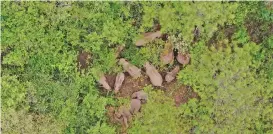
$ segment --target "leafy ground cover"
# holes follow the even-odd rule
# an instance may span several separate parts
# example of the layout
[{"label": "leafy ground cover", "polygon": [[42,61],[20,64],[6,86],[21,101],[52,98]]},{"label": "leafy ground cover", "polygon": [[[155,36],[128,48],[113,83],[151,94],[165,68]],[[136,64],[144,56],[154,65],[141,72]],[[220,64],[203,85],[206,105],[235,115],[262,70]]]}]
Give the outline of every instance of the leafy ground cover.
[{"label": "leafy ground cover", "polygon": [[[273,133],[273,3],[269,1],[263,2],[165,2],[77,2],[55,1],[32,2],[22,1],[2,1],[1,7],[1,133],[87,133],[98,134],[127,133],[144,134],[155,133],[160,134],[175,133]],[[139,113],[134,115],[127,128],[118,123],[114,118],[114,114],[120,106],[129,107],[132,93],[143,90],[148,94],[148,101],[142,105]],[[122,66],[118,64],[119,58],[124,58],[132,64],[141,69],[141,77],[134,79],[125,72],[125,79],[118,93],[109,92],[99,85],[100,74],[104,74],[110,87],[114,87],[116,74],[124,71]],[[161,87],[153,86],[142,65],[148,61],[153,64],[163,77],[176,66],[180,66],[180,70],[175,80],[169,83],[164,81]],[[144,46],[136,46],[136,42],[148,33],[157,32],[163,33],[160,37],[152,40]],[[161,54],[170,50],[174,53],[173,61],[167,64],[161,62]],[[175,57],[181,53],[190,55],[190,60],[188,64],[181,65]],[[171,43],[175,48],[167,48]]]}]

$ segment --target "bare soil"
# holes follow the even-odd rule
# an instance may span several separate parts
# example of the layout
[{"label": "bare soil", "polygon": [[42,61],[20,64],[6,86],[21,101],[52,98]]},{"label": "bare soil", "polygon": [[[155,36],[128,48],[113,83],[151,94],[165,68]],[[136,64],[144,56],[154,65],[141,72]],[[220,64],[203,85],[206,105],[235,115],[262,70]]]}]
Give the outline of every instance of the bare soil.
[{"label": "bare soil", "polygon": [[[163,87],[158,89],[165,91],[166,95],[174,98],[174,103],[175,103],[177,107],[178,105],[186,103],[189,99],[194,98],[198,98],[198,95],[189,87],[181,84],[177,81],[175,80],[169,83],[168,83],[164,81],[163,83]],[[125,73],[125,79],[120,90],[119,91],[115,96],[118,98],[121,97],[130,97],[133,93],[141,90],[146,86],[151,85],[151,83],[148,77],[149,76],[144,75],[144,72],[143,74],[140,78],[136,79],[132,78],[128,73]],[[115,79],[116,75],[106,75],[107,82],[108,82],[111,87],[114,87]],[[165,72],[161,72],[162,77],[164,78],[166,74]]]},{"label": "bare soil", "polygon": [[107,117],[109,117],[109,122],[112,124],[114,124],[119,123],[114,119],[115,109],[116,109],[118,108],[111,106],[106,106],[107,111],[106,115],[107,113]]},{"label": "bare soil", "polygon": [[190,99],[195,98],[199,98],[197,93],[193,91],[190,87],[184,85],[180,85],[182,86],[178,86],[180,87],[174,91],[172,95],[174,99],[175,104],[177,107],[181,105],[182,104],[184,104],[190,100]]},{"label": "bare soil", "polygon": [[[220,41],[219,38],[224,38],[228,39],[228,40],[230,44],[232,36],[236,31],[236,26],[234,25],[227,25],[225,26],[219,27],[217,31],[216,32],[215,31],[213,35],[208,42],[208,44],[209,46],[213,45],[217,48],[222,47],[226,47],[221,45],[224,45],[218,42]],[[222,37],[218,36],[220,35],[224,37]]]},{"label": "bare soil", "polygon": [[263,39],[268,37],[268,36],[273,34],[273,24],[264,25],[263,26],[264,22],[260,22],[260,21],[248,18],[245,23],[245,25],[247,29],[248,35],[249,35],[251,40],[256,43],[258,44],[263,42]]},{"label": "bare soil", "polygon": [[223,30],[226,37],[227,37],[229,41],[230,43],[232,39],[231,39],[233,34],[234,34],[236,30],[236,26],[234,25],[229,25],[231,26],[226,26]]},{"label": "bare soil", "polygon": [[83,51],[79,51],[79,54],[77,58],[77,65],[79,70],[86,69],[89,65],[91,61],[91,54],[89,52]]},{"label": "bare soil", "polygon": [[[129,97],[135,92],[142,90],[143,88],[144,87],[152,83],[150,81],[148,77],[149,76],[144,76],[142,72],[142,76],[139,78],[135,79],[128,75],[130,74],[126,73],[125,74],[125,78],[122,84],[121,88],[117,94],[114,96],[119,97]],[[106,75],[106,78],[109,84],[112,88],[114,87],[115,79],[116,75]]]}]

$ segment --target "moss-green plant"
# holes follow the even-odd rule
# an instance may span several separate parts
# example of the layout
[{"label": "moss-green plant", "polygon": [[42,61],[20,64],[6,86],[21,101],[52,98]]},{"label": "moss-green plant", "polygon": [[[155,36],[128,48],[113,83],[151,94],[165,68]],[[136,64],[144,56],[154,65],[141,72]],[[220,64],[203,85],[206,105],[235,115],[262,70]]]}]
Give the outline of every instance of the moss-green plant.
[{"label": "moss-green plant", "polygon": [[142,134],[156,133],[160,134],[169,133],[179,133],[183,132],[184,128],[184,125],[182,124],[180,119],[178,110],[175,106],[173,99],[165,95],[164,92],[151,87],[152,86],[148,86],[144,88],[144,91],[148,93],[148,99],[147,103],[142,105],[141,109],[141,113],[140,113],[136,115],[131,127],[128,129],[128,133],[133,134],[144,133]]},{"label": "moss-green plant", "polygon": [[[273,94],[272,81],[256,74],[257,70],[261,64],[260,61],[257,61],[254,56],[259,53],[260,47],[253,43],[244,44],[242,48],[238,47],[236,43],[231,47],[218,50],[211,48],[211,52],[201,42],[191,53],[193,54],[191,64],[179,73],[179,79],[185,84],[192,86],[201,98],[197,104],[197,108],[192,112],[182,111],[182,119],[187,118],[193,120],[190,124],[195,128],[194,132],[199,133],[208,133],[212,132],[217,133],[232,133],[245,132],[270,133],[273,127],[269,125],[272,120],[271,112],[272,115],[272,103],[269,102]],[[193,110],[188,103],[182,108]]]}]

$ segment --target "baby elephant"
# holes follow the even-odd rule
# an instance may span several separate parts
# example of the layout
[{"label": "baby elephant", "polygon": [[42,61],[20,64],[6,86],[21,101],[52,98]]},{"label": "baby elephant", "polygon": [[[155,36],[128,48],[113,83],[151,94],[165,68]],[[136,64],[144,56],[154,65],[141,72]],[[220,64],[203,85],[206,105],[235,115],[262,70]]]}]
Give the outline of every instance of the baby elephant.
[{"label": "baby elephant", "polygon": [[131,113],[130,112],[127,108],[123,107],[120,107],[118,111],[118,112],[115,113],[115,119],[123,125],[127,126],[126,127],[127,129],[128,125],[128,122],[130,122],[132,117]]},{"label": "baby elephant", "polygon": [[102,74],[99,80],[99,82],[103,87],[104,88],[109,91],[111,91],[111,88],[108,83],[105,76],[103,75]]},{"label": "baby elephant", "polygon": [[174,58],[174,56],[173,51],[170,51],[170,52],[166,54],[162,54],[161,57],[160,57],[163,64],[168,64],[173,62]]},{"label": "baby elephant", "polygon": [[155,40],[156,38],[160,38],[162,35],[163,34],[159,31],[155,31],[157,32],[150,32],[142,34],[144,35],[144,38],[140,39],[136,41],[136,46],[143,46],[149,42]]},{"label": "baby elephant", "polygon": [[132,99],[137,99],[141,101],[142,103],[146,103],[148,98],[147,92],[146,94],[143,90],[140,91],[136,92],[132,94]]},{"label": "baby elephant", "polygon": [[162,77],[153,65],[152,65],[148,62],[146,62],[144,66],[145,66],[146,70],[146,74],[148,75],[150,79],[152,84],[155,86],[162,86],[163,79],[162,78]]},{"label": "baby elephant", "polygon": [[185,65],[189,64],[190,60],[190,54],[186,54],[178,53],[177,57],[176,58],[179,63]]},{"label": "baby elephant", "polygon": [[180,69],[179,65],[178,67],[177,65],[171,72],[167,72],[167,76],[166,74],[165,79],[168,83],[175,79],[176,76]]},{"label": "baby elephant", "polygon": [[122,73],[118,73],[116,77],[114,89],[114,92],[117,93],[121,87],[123,82],[125,78],[125,77],[124,73],[120,72]]},{"label": "baby elephant", "polygon": [[125,59],[121,58],[119,61],[119,65],[122,65],[124,70],[128,72],[133,78],[137,78],[141,76],[141,70],[135,66],[126,61]]},{"label": "baby elephant", "polygon": [[174,56],[173,47],[171,43],[167,43],[166,42],[165,47],[162,53],[161,54],[160,58],[162,63],[165,65],[165,64],[169,64],[173,62],[174,60]]},{"label": "baby elephant", "polygon": [[138,99],[132,99],[131,102],[130,112],[133,114],[135,114],[140,111],[141,105],[141,101]]}]

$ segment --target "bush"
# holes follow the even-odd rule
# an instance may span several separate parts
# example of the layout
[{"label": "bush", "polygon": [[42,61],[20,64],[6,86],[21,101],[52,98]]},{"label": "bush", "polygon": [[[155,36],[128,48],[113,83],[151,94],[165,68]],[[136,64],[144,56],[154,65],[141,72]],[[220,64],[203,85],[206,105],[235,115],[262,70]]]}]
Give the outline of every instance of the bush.
[{"label": "bush", "polygon": [[178,109],[173,105],[175,105],[172,99],[167,96],[161,91],[155,91],[158,89],[154,89],[150,86],[144,87],[144,91],[148,93],[148,99],[147,103],[142,105],[141,109],[141,113],[138,114],[134,120],[134,121],[131,128],[129,128],[128,133],[133,134],[144,133],[142,134],[151,133],[156,133],[160,134],[169,133],[180,133],[184,130],[185,126],[184,125],[186,124],[182,124],[180,119],[179,118],[178,119],[179,115]]},{"label": "bush", "polygon": [[[208,133],[212,132],[217,133],[233,133],[244,132],[271,133],[270,119],[272,122],[272,117],[270,113],[272,114],[272,103],[270,103],[270,99],[273,95],[272,82],[264,77],[257,75],[256,72],[261,64],[260,61],[256,61],[253,56],[260,52],[261,47],[253,43],[243,44],[245,45],[241,48],[235,44],[231,47],[220,50],[210,48],[214,51],[209,51],[202,42],[195,47],[191,53],[193,54],[191,64],[179,73],[179,79],[185,84],[192,86],[202,99],[196,104],[197,108],[193,109],[190,104],[185,105],[182,113],[181,118],[185,119],[192,120],[191,125],[196,133]],[[187,112],[187,109],[189,109],[195,112]]]},{"label": "bush", "polygon": [[[107,122],[105,105],[118,105],[122,99],[116,99],[110,94],[102,94],[96,82],[100,73],[110,74],[122,71],[121,67],[117,65],[116,50],[121,45],[126,47],[121,56],[140,68],[147,60],[161,70],[165,68],[160,62],[160,55],[163,50],[165,42],[160,39],[151,42],[144,47],[136,48],[135,43],[142,33],[154,31],[157,24],[161,26],[160,31],[169,35],[180,36],[177,48],[181,48],[191,52],[191,63],[184,68],[179,74],[179,81],[192,87],[200,95],[200,100],[193,99],[179,108],[174,108],[170,98],[164,96],[161,91],[152,91],[151,86],[145,89],[151,96],[147,104],[143,106],[142,114],[138,115],[128,133],[206,133],[272,133],[272,101],[273,95],[272,86],[273,70],[272,57],[272,31],[267,29],[272,29],[272,7],[268,6],[268,2],[216,2],[212,3],[204,2],[83,2],[48,1],[33,2],[21,1],[3,1],[1,5],[1,71],[3,132],[8,133],[115,133],[118,129]],[[77,66],[79,51],[85,51],[91,54],[90,65],[83,71],[79,71]],[[233,25],[237,28],[231,39],[227,40],[220,28]],[[216,44],[219,48],[209,47],[207,43],[213,36],[218,33]],[[194,36],[193,30],[197,28],[201,31],[200,37],[193,42]]]}]

